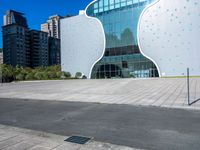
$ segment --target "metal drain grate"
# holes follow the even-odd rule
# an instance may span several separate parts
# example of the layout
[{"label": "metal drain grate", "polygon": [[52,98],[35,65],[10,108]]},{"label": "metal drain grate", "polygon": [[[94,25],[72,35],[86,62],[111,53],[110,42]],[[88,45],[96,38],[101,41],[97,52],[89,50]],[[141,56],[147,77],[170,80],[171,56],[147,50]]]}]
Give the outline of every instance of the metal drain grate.
[{"label": "metal drain grate", "polygon": [[80,144],[84,144],[88,142],[88,141],[92,139],[90,137],[76,136],[71,136],[65,140],[64,141],[75,143]]}]

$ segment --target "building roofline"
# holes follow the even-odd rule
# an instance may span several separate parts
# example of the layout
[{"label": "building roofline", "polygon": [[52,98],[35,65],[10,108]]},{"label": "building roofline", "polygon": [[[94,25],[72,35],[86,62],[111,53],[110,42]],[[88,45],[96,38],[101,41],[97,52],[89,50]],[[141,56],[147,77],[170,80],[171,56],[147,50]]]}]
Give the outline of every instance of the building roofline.
[{"label": "building roofline", "polygon": [[10,9],[5,12],[7,13],[8,12],[12,12],[16,13],[20,15],[26,15],[24,13],[20,12]]}]

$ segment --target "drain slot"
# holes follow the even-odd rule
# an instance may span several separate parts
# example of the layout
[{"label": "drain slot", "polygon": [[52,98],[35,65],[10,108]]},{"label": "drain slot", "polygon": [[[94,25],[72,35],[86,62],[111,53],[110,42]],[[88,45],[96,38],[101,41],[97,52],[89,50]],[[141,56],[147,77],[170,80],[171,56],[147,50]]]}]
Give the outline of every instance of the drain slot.
[{"label": "drain slot", "polygon": [[63,141],[79,144],[84,144],[91,140],[92,138],[91,137],[87,137],[74,135],[72,136],[71,136],[68,138]]}]

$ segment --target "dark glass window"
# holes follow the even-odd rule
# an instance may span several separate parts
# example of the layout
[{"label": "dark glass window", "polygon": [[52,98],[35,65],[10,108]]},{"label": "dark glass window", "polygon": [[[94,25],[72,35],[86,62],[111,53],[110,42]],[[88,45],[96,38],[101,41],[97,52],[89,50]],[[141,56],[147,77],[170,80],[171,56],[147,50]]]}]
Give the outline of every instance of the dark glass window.
[{"label": "dark glass window", "polygon": [[154,63],[142,55],[140,52],[137,39],[137,30],[139,18],[146,5],[156,0],[103,0],[99,0],[94,3],[88,7],[87,14],[90,16],[98,18],[101,21],[104,28],[106,39],[106,49],[103,57],[94,67],[92,71],[92,77],[95,78],[127,77],[154,77],[158,76],[158,72],[156,67]]}]

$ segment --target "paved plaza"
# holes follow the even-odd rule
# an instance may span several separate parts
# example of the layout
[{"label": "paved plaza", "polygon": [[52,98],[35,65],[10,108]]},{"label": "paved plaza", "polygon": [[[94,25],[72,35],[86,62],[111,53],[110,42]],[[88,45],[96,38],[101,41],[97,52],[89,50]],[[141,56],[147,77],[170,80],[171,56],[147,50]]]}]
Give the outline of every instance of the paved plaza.
[{"label": "paved plaza", "polygon": [[[94,102],[99,103],[120,104],[124,104],[148,106],[155,106],[175,108],[185,108],[200,109],[200,102],[198,101],[191,106],[187,106],[187,85],[186,78],[154,78],[152,79],[121,79],[99,80],[74,80],[52,81],[45,81],[23,82],[4,84],[0,86],[0,98],[11,98],[28,99],[51,100],[65,101],[82,102]],[[190,92],[191,102],[192,102],[200,98],[200,78],[190,78]]]},{"label": "paved plaza", "polygon": [[[35,81],[17,82],[1,84],[0,89],[0,149],[10,150],[14,149],[21,150],[29,149],[30,150],[89,150],[131,150],[135,148],[141,149],[160,150],[160,149],[167,150],[188,149],[195,150],[200,148],[199,139],[200,141],[200,132],[199,128],[200,124],[199,117],[200,101],[197,100],[200,98],[200,78],[190,78],[190,94],[191,102],[196,101],[193,105],[188,106],[187,99],[187,83],[185,78],[153,78],[151,79],[138,79],[82,80],[44,81]],[[93,137],[94,139],[85,145],[81,145],[64,142],[64,139],[73,134]]]},{"label": "paved plaza", "polygon": [[124,146],[120,146],[111,144],[98,142],[94,141],[91,141],[84,145],[76,144],[63,141],[68,137],[64,136],[58,135],[42,132],[25,129],[24,129],[13,127],[2,125],[0,125],[0,149],[3,150],[109,150],[137,150],[132,148]]}]

